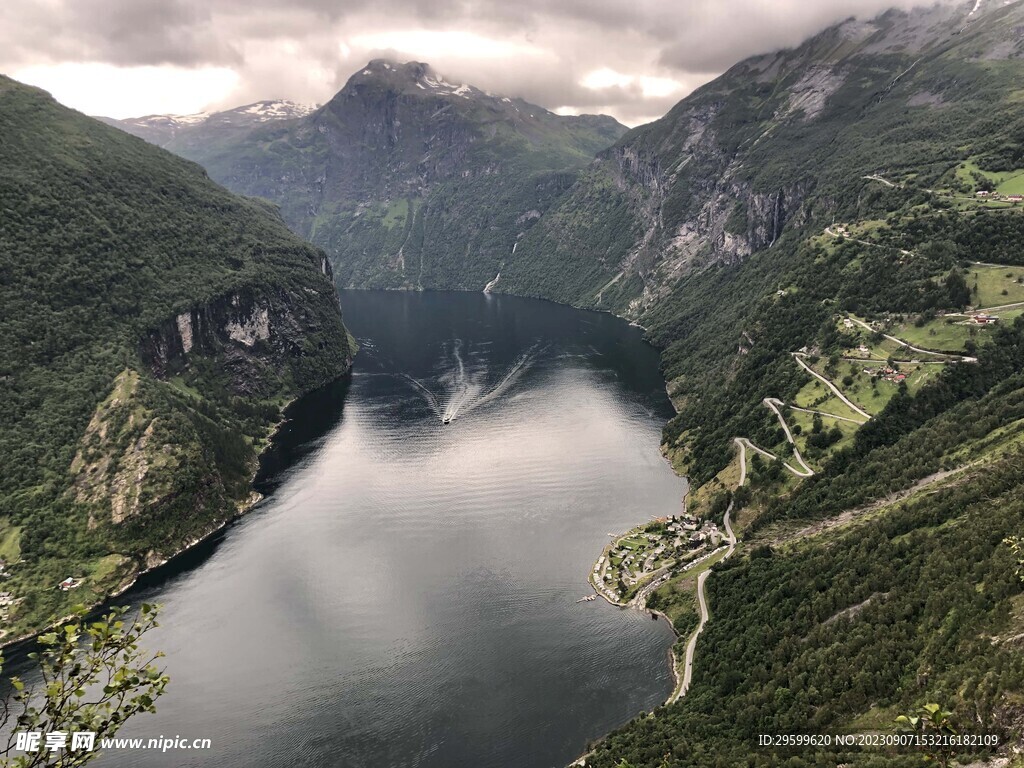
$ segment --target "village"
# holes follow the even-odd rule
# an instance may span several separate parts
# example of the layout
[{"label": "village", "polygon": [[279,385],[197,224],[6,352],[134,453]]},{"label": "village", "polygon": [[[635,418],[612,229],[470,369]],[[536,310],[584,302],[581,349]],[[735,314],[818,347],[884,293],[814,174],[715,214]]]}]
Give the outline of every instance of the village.
[{"label": "village", "polygon": [[1019,203],[1024,201],[1024,195],[1020,194],[1009,194],[1003,195],[992,191],[980,190],[975,193],[975,197],[979,199],[1015,203]]},{"label": "village", "polygon": [[685,515],[659,518],[615,538],[605,549],[592,569],[591,581],[598,594],[617,604],[627,602],[644,584],[665,574],[673,567],[695,561],[718,546],[724,538],[715,523]]}]

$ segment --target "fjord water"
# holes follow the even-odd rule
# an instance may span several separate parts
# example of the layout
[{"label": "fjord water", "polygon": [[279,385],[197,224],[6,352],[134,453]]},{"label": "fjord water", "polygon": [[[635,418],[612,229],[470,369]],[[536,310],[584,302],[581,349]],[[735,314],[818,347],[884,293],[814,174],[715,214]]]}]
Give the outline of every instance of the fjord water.
[{"label": "fjord water", "polygon": [[146,646],[163,649],[171,684],[155,715],[140,716],[121,732],[124,736],[211,738],[211,751],[108,752],[100,766],[301,766],[465,768],[541,768],[564,765],[582,752],[587,742],[664,700],[673,685],[666,655],[674,637],[664,621],[597,601],[576,603],[588,593],[587,573],[609,534],[678,510],[685,486],[658,453],[660,427],[671,414],[653,350],[641,341],[640,331],[608,315],[580,312],[546,302],[480,294],[345,291],[342,300],[347,323],[362,345],[351,377],[296,404],[265,463],[261,486],[267,499],[218,538],[140,584],[123,599],[162,603],[162,626],[146,638]]}]

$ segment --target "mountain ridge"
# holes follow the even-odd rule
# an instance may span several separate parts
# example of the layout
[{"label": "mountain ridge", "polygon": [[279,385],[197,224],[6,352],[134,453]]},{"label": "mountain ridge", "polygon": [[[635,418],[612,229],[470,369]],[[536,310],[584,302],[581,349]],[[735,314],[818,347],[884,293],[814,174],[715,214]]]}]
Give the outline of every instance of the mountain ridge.
[{"label": "mountain ridge", "polygon": [[[0,232],[0,421],[5,470],[0,483],[0,559],[13,604],[2,610],[4,639],[30,634],[67,613],[73,604],[95,604],[120,591],[139,574],[214,531],[254,503],[251,483],[258,459],[287,402],[344,374],[355,354],[344,326],[326,255],[293,235],[266,202],[239,198],[210,181],[201,167],[60,105],[46,93],[0,76],[0,208],[5,212]],[[71,576],[75,589],[56,588]]]},{"label": "mountain ridge", "polygon": [[592,159],[596,151],[610,144],[627,129],[606,116],[561,116],[523,100],[489,94],[470,85],[450,83],[425,63],[375,59],[353,74],[343,88],[321,108],[297,120],[270,121],[238,131],[215,131],[204,123],[181,129],[164,146],[203,165],[214,180],[237,192],[262,197],[277,203],[290,227],[330,253],[340,285],[397,288],[457,287],[478,290],[493,279],[521,236]]}]

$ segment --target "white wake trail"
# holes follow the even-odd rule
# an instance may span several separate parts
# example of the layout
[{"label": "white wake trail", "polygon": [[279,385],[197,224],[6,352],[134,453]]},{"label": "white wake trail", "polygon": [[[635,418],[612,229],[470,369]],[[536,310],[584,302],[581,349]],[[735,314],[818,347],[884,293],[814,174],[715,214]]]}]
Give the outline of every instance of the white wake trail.
[{"label": "white wake trail", "polygon": [[453,356],[457,365],[452,389],[452,393],[447,402],[442,417],[443,423],[448,423],[457,417],[470,395],[470,386],[466,376],[465,365],[461,355],[462,339],[456,339],[453,348]]},{"label": "white wake trail", "polygon": [[537,348],[535,344],[511,366],[501,380],[496,383],[493,387],[481,396],[465,405],[461,411],[467,413],[500,397],[512,387],[530,367],[534,359],[533,351]]},{"label": "white wake trail", "polygon": [[443,418],[439,402],[434,394],[427,387],[417,380],[407,374],[402,374],[402,377],[412,385],[423,397],[432,410],[439,419]]}]

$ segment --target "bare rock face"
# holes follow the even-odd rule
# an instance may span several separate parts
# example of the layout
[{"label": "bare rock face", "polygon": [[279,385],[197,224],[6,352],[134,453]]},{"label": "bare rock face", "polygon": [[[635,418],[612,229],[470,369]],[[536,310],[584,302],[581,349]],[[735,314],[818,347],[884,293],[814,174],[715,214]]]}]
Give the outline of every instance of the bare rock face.
[{"label": "bare rock face", "polygon": [[502,269],[502,290],[551,297],[578,305],[613,310],[639,319],[694,272],[736,265],[812,222],[823,227],[836,212],[838,204],[850,205],[848,192],[883,167],[905,161],[912,167],[939,166],[979,137],[965,129],[959,138],[936,134],[933,119],[938,107],[950,127],[970,126],[998,96],[981,89],[1007,90],[1008,84],[994,85],[986,61],[1024,58],[1024,40],[1014,31],[1024,26],[1024,5],[985,3],[972,11],[969,4],[937,4],[908,11],[888,11],[871,20],[846,20],[792,48],[752,57],[690,94],[659,120],[634,129],[606,151],[518,243],[516,254]]},{"label": "bare rock face", "polygon": [[[313,289],[304,290],[300,296],[285,289],[270,290],[262,286],[231,292],[178,314],[147,333],[140,343],[140,356],[158,378],[167,378],[189,367],[192,356],[199,355],[214,359],[226,377],[230,390],[239,395],[266,396],[275,390],[282,372],[296,371],[304,357],[309,334],[324,332],[321,322],[322,316],[308,304]],[[336,295],[326,282],[323,295],[313,296],[327,302],[336,303]],[[340,362],[336,370],[340,372],[347,368],[348,360]]]}]

